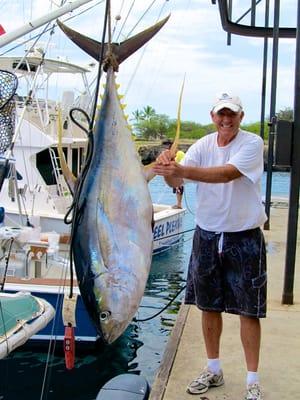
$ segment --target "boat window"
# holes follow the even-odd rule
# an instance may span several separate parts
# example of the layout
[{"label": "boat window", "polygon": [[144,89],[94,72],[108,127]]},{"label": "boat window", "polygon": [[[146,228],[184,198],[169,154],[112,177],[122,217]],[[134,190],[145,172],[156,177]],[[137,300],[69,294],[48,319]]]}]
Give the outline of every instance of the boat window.
[{"label": "boat window", "polygon": [[36,72],[38,66],[33,64],[21,63],[20,66],[18,62],[14,62],[13,65],[14,70],[18,65],[18,70],[28,71],[35,72]]},{"label": "boat window", "polygon": [[[53,168],[53,164],[57,163],[57,168],[60,169],[60,164],[58,154],[58,152],[56,148],[52,148],[50,149],[46,149],[36,154],[36,166],[39,172],[47,185],[53,185],[57,184],[55,177],[55,174]],[[65,155],[66,158],[67,156],[67,149],[63,147],[63,151]],[[51,158],[50,151],[52,151],[53,157],[51,161]]]}]

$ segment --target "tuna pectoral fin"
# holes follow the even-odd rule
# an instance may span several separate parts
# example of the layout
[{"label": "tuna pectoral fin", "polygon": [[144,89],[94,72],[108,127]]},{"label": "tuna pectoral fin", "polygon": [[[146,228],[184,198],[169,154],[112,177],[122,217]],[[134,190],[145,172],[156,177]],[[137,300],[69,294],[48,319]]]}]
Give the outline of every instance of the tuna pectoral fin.
[{"label": "tuna pectoral fin", "polygon": [[152,167],[155,163],[156,162],[152,162],[152,163],[145,166],[143,166],[143,174],[147,182],[148,182],[153,179],[156,175],[153,171]]},{"label": "tuna pectoral fin", "polygon": [[[170,15],[168,16],[151,27],[143,31],[119,44],[117,43],[112,43],[112,50],[115,57],[119,65],[122,62],[147,42],[160,30],[170,17]],[[66,26],[58,20],[57,21],[58,25],[69,38],[83,50],[91,56],[98,61],[100,54],[102,45],[98,42],[79,33],[73,30]],[[104,51],[105,57],[107,54],[107,44],[104,44]]]}]

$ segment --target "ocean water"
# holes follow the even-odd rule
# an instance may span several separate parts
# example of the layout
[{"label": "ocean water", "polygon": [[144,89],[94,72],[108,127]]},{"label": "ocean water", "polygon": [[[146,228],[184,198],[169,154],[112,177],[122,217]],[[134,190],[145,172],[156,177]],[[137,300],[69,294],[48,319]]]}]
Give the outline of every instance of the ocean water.
[{"label": "ocean water", "polygon": [[[114,344],[87,351],[81,351],[77,349],[75,366],[74,370],[69,371],[65,369],[62,351],[59,344],[52,343],[52,348],[21,349],[14,351],[5,359],[0,361],[0,400],[15,400],[21,398],[25,400],[60,400],[68,398],[75,400],[94,400],[99,390],[109,379],[120,374],[130,372],[143,375],[151,385],[160,365],[165,347],[181,303],[183,296],[182,292],[167,310],[157,317],[145,322],[132,322],[124,334]],[[144,296],[136,317],[138,319],[145,319],[155,314],[167,304],[185,285],[186,269],[191,248],[194,223],[194,210],[195,202],[193,185],[186,185],[184,204],[187,210],[184,220],[184,228],[187,232],[181,244],[164,253],[154,256],[148,281]],[[158,203],[173,204],[175,200],[175,196],[170,188],[166,186],[161,178],[157,177],[150,183],[150,189],[153,201]],[[272,196],[277,197],[287,197],[289,188],[289,173],[274,173],[272,183]],[[265,175],[262,184],[262,196],[265,190]]]}]

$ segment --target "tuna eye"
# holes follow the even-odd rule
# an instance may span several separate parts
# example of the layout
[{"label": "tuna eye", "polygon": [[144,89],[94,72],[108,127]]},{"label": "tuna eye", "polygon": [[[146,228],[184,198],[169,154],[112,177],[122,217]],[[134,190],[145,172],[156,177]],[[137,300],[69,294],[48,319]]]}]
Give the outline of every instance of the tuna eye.
[{"label": "tuna eye", "polygon": [[105,321],[110,317],[111,313],[110,311],[104,311],[100,313],[100,319],[101,321]]}]

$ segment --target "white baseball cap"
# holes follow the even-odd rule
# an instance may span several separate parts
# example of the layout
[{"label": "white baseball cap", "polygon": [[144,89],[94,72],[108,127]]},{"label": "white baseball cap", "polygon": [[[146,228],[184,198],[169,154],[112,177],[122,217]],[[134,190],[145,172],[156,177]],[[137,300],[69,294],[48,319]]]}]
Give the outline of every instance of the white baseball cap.
[{"label": "white baseball cap", "polygon": [[216,113],[217,112],[224,108],[228,108],[234,112],[239,112],[243,109],[241,100],[238,96],[231,94],[227,92],[223,92],[215,98],[212,109],[212,112]]}]

